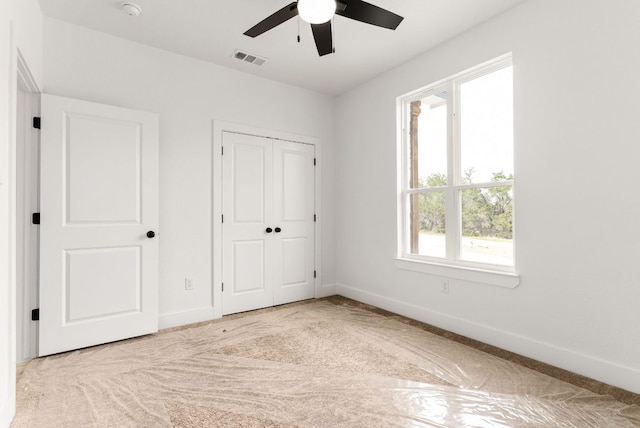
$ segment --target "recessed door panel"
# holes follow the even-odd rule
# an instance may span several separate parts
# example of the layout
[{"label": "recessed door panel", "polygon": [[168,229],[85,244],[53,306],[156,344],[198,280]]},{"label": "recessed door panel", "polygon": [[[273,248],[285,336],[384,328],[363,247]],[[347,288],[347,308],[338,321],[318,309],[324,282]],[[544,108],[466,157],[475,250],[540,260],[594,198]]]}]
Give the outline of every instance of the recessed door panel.
[{"label": "recessed door panel", "polygon": [[[79,250],[66,250],[65,285],[65,304],[66,324],[96,318],[122,315],[129,312],[140,311],[141,277],[141,266],[140,247],[115,248]],[[119,269],[112,269],[115,265]]]},{"label": "recessed door panel", "polygon": [[258,240],[256,241],[235,242],[233,246],[233,261],[234,267],[233,284],[233,293],[237,294],[251,292],[263,292],[265,288],[265,273],[264,264],[265,254],[264,241]]},{"label": "recessed door panel", "polygon": [[306,192],[309,191],[306,180],[306,171],[310,168],[308,156],[303,152],[288,150],[282,151],[282,170],[278,172],[282,175],[282,212],[284,221],[303,221],[308,214],[307,197]]},{"label": "recessed door panel", "polygon": [[67,202],[67,223],[131,222],[139,223],[140,219],[141,194],[140,190],[141,182],[141,123],[111,120],[99,117],[70,113],[66,115],[64,132],[65,138],[65,152],[64,173],[66,185],[63,197]]},{"label": "recessed door panel", "polygon": [[233,144],[232,149],[233,170],[234,216],[233,221],[236,223],[265,223],[265,147],[256,145],[246,144]]},{"label": "recessed door panel", "polygon": [[308,265],[309,259],[307,252],[308,248],[308,238],[303,237],[299,238],[290,238],[282,239],[282,248],[283,252],[281,257],[282,259],[282,287],[287,287],[299,285],[303,285],[307,282],[308,276],[308,271],[313,267]]}]

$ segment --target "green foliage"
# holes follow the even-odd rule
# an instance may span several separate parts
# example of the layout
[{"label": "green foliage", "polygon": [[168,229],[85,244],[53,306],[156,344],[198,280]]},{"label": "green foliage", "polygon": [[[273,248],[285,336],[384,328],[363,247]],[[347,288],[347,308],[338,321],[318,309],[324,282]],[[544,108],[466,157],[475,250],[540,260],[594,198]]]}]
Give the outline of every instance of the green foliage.
[{"label": "green foliage", "polygon": [[[462,235],[470,237],[488,237],[508,239],[512,239],[513,233],[513,208],[511,190],[511,186],[500,186],[498,187],[466,189],[461,191],[462,213]],[[440,191],[421,194],[413,196],[418,204],[420,230],[424,232],[439,234],[445,233],[445,193]],[[423,187],[443,187],[447,185],[447,177],[442,174],[433,174],[420,182]],[[492,173],[492,182],[500,182],[513,180],[513,174],[507,175],[502,172]],[[467,184],[472,183],[473,168],[464,172],[462,183]]]},{"label": "green foliage", "polygon": [[438,187],[443,187],[447,185],[447,178],[445,174],[439,173],[435,173],[431,175],[426,179],[426,186],[424,185],[425,183],[421,178],[420,183],[420,187],[431,187],[431,188]]},{"label": "green foliage", "polygon": [[[445,196],[444,191],[441,192],[432,192],[424,194],[414,195],[417,200],[419,212],[419,226],[420,230],[438,234],[445,234]],[[443,187],[447,185],[447,178],[445,174],[436,173],[431,175],[425,180],[420,179],[420,187],[428,187],[432,188],[439,187]]]}]

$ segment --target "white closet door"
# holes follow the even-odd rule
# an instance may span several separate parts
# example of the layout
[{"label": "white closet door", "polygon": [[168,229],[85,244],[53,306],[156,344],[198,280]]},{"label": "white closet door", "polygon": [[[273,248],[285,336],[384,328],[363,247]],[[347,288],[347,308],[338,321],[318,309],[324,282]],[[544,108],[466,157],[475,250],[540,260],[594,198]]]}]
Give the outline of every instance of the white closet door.
[{"label": "white closet door", "polygon": [[275,246],[274,295],[274,305],[282,304],[314,297],[314,208],[315,204],[314,165],[314,146],[305,144],[279,141],[274,141],[273,147],[274,169],[274,242]]},{"label": "white closet door", "polygon": [[269,306],[273,306],[273,232],[267,232],[267,228],[272,226],[273,181],[272,142],[266,138],[225,132],[223,136],[224,154],[222,158],[223,178],[223,237],[222,271],[224,288],[223,295],[223,314],[230,314]]},{"label": "white closet door", "polygon": [[40,289],[39,355],[46,355],[156,332],[158,324],[158,238],[153,236],[158,226],[158,117],[154,114],[48,95],[42,95],[41,172]]},{"label": "white closet door", "polygon": [[226,132],[223,135],[223,208],[222,241],[223,315],[261,308],[314,297],[314,205],[315,201],[314,168],[314,147],[310,145]]}]

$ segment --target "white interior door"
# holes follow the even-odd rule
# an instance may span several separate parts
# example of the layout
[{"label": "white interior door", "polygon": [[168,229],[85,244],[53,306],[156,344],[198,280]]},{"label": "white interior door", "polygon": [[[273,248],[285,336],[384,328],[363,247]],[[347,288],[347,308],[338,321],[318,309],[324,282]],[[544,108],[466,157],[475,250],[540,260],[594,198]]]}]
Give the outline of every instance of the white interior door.
[{"label": "white interior door", "polygon": [[222,275],[224,287],[223,296],[223,314],[230,314],[314,297],[314,185],[313,146],[230,132],[223,132],[224,154],[222,158],[223,180]]},{"label": "white interior door", "polygon": [[273,238],[274,250],[274,305],[282,304],[311,298],[315,296],[314,277],[314,209],[315,205],[314,162],[314,147],[311,145],[274,140],[273,145],[274,171],[274,197],[273,214],[274,234]]},{"label": "white interior door", "polygon": [[266,231],[272,220],[273,186],[271,140],[264,138],[225,132],[223,136],[223,145],[225,152],[223,156],[223,275],[223,314],[229,314],[273,305],[273,256],[271,234]]},{"label": "white interior door", "polygon": [[42,95],[41,165],[40,291],[39,356],[46,355],[156,332],[158,323],[158,239],[156,235],[158,224],[158,117],[154,114],[48,95]]}]

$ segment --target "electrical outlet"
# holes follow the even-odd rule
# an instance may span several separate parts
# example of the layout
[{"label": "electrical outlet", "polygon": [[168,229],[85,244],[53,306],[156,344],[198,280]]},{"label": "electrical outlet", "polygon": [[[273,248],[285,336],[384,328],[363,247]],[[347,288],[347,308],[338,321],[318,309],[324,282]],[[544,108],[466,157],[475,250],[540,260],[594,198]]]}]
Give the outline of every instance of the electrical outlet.
[{"label": "electrical outlet", "polygon": [[192,290],[194,289],[194,285],[193,280],[194,279],[186,277],[188,278],[185,278],[185,290]]},{"label": "electrical outlet", "polygon": [[441,292],[445,294],[448,294],[449,292],[449,280],[445,279],[441,280]]}]

